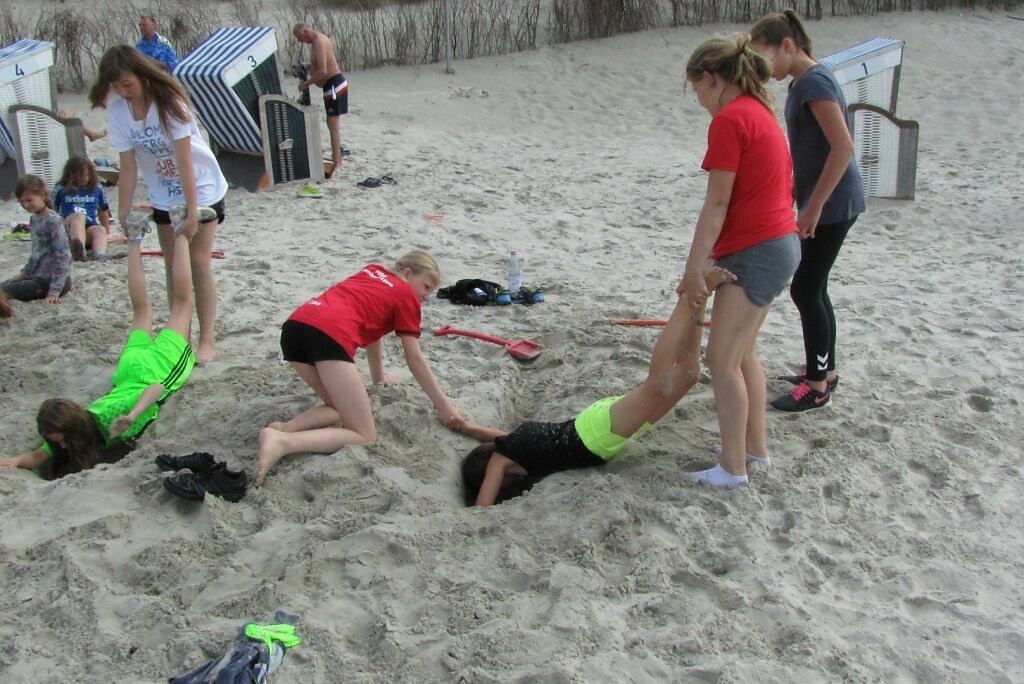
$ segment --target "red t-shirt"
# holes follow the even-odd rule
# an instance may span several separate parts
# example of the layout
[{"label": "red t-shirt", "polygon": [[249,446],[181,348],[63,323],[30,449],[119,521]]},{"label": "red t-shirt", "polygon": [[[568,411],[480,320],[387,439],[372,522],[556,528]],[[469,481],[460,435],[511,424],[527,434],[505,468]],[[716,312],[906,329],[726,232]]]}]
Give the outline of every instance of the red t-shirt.
[{"label": "red t-shirt", "polygon": [[706,170],[716,169],[736,173],[725,221],[712,251],[711,257],[719,258],[742,250],[770,239],[777,238],[797,231],[793,201],[793,168],[788,144],[780,126],[771,112],[754,97],[742,93],[713,117],[708,133],[708,148],[701,167]]},{"label": "red t-shirt", "polygon": [[393,331],[400,335],[421,336],[421,304],[415,292],[407,282],[381,265],[369,264],[354,275],[336,284],[323,293],[300,306],[288,319],[313,326],[331,337],[354,359],[358,348],[363,348]]}]

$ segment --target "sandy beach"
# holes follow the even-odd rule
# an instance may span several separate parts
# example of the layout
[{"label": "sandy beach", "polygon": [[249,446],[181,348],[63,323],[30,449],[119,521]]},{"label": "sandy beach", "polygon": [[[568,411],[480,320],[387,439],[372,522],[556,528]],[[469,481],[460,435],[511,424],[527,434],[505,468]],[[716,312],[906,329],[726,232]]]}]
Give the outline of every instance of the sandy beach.
[{"label": "sandy beach", "polygon": [[[897,115],[921,123],[915,200],[871,200],[843,248],[829,287],[839,320],[839,387],[827,408],[800,414],[768,413],[772,468],[750,468],[751,486],[731,494],[695,487],[682,474],[713,463],[717,424],[707,375],[674,410],[605,469],[554,474],[518,500],[484,510],[462,507],[457,467],[475,442],[444,428],[405,366],[397,337],[385,338],[385,364],[401,385],[369,388],[380,439],[333,454],[288,456],[240,502],[185,502],[164,491],[154,456],[202,451],[252,472],[259,428],[310,406],[315,396],[280,359],[279,326],[296,306],[370,262],[388,263],[412,248],[428,249],[442,265],[444,286],[463,278],[504,279],[504,259],[513,247],[523,256],[524,280],[545,289],[546,301],[536,306],[466,307],[435,299],[423,308],[423,350],[446,393],[476,422],[510,428],[523,420],[567,420],[598,397],[625,392],[643,379],[657,329],[612,326],[609,318],[664,318],[669,314],[704,193],[703,157],[709,118],[680,80],[686,57],[707,36],[750,28],[734,24],[668,29],[456,63],[454,76],[436,65],[350,72],[351,112],[342,122],[343,143],[353,151],[318,200],[297,198],[294,184],[255,193],[231,189],[215,269],[219,288],[218,359],[195,372],[125,460],[48,483],[28,471],[0,472],[1,679],[6,682],[160,682],[225,650],[245,622],[264,622],[279,608],[298,615],[301,642],[271,677],[275,682],[752,682],[1010,682],[1024,680],[1024,516],[1021,512],[1024,375],[1022,211],[1024,154],[1024,24],[1000,12],[949,12],[832,19],[807,23],[819,57],[877,35],[906,40]],[[105,392],[130,320],[123,260],[74,266],[75,290],[58,305],[20,304],[11,326],[0,326],[3,457],[36,447],[35,414],[42,399],[60,395],[86,404]],[[775,377],[800,370],[803,350],[796,307],[783,295],[775,302],[758,342],[772,397],[789,387]],[[495,344],[428,333],[444,324],[543,343],[545,352],[532,364],[519,364]],[[0,278],[15,276],[28,256],[29,243],[5,240],[0,245]],[[162,261],[149,257],[146,270],[158,320],[167,313]],[[104,129],[104,112],[88,111],[84,95],[63,95],[60,103]],[[367,190],[355,182],[386,173],[398,183]],[[108,138],[89,146],[91,156],[115,158]],[[2,205],[2,221],[27,220],[10,200]],[[772,84],[780,110],[786,86]]]}]

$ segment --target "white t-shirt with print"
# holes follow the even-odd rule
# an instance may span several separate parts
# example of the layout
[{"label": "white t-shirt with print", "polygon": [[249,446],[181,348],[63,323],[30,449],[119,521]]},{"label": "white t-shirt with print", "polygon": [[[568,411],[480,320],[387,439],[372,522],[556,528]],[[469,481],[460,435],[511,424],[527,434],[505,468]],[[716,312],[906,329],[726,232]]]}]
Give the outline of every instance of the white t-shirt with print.
[{"label": "white t-shirt with print", "polygon": [[113,147],[119,152],[135,151],[137,166],[147,185],[150,203],[154,208],[165,210],[185,202],[172,141],[190,138],[197,185],[197,199],[199,206],[208,206],[223,199],[228,189],[228,184],[211,150],[201,135],[193,117],[187,123],[171,118],[172,126],[169,139],[161,124],[155,104],[151,104],[144,121],[135,121],[129,103],[121,98],[113,98],[108,105],[108,121]]}]

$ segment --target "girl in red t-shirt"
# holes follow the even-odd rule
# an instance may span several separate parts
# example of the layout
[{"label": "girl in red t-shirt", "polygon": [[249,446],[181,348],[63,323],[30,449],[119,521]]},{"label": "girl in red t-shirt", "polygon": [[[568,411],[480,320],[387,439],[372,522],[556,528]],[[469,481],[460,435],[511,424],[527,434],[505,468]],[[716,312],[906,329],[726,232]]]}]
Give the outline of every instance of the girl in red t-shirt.
[{"label": "girl in red t-shirt", "polygon": [[800,250],[792,201],[792,163],[786,141],[773,112],[771,99],[764,85],[772,73],[766,61],[752,50],[746,37],[709,39],[694,51],[686,66],[686,80],[695,90],[700,104],[712,115],[703,167],[709,174],[706,197],[698,219],[684,274],[677,291],[691,293],[702,303],[710,295],[701,273],[707,258],[736,275],[736,282],[723,284],[716,292],[707,352],[721,434],[721,453],[718,466],[693,474],[696,481],[728,490],[747,484],[746,461],[751,456],[767,462],[765,417],[767,384],[754,346],[771,301],[783,290],[799,263]]},{"label": "girl in red t-shirt", "polygon": [[369,398],[354,359],[358,348],[365,348],[372,381],[391,385],[398,381],[384,372],[381,338],[392,330],[400,337],[408,367],[433,404],[442,423],[454,427],[464,423],[462,415],[441,390],[419,346],[421,306],[440,283],[440,271],[436,262],[427,252],[416,250],[399,259],[390,270],[378,264],[370,264],[299,307],[282,326],[281,345],[283,356],[323,402],[284,422],[275,422],[260,431],[258,460],[253,484],[260,486],[268,471],[284,456],[295,453],[333,453],[346,445],[373,443],[377,435]]}]

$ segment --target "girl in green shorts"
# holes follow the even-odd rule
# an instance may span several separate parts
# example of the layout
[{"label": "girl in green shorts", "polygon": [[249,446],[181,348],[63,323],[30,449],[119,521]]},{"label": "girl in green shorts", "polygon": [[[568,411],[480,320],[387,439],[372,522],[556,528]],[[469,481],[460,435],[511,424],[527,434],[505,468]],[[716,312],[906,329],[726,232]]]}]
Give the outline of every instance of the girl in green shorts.
[{"label": "girl in green shorts", "polygon": [[[521,494],[546,475],[569,469],[599,466],[617,456],[629,439],[644,432],[669,411],[700,378],[699,349],[705,314],[704,302],[691,301],[684,293],[679,299],[653,350],[648,375],[643,383],[624,396],[603,398],[587,407],[574,419],[560,423],[526,422],[509,432],[464,421],[456,429],[483,442],[466,456],[462,464],[465,504],[487,506]],[[736,278],[727,271],[710,266],[704,274],[708,291]]]},{"label": "girl in green shorts", "polygon": [[192,285],[188,238],[180,233],[174,237],[173,284],[170,316],[165,326],[154,339],[152,309],[147,293],[141,253],[141,240],[149,225],[146,217],[131,216],[126,222],[128,237],[128,288],[133,310],[132,326],[111,380],[112,389],[106,394],[85,407],[66,399],[49,399],[43,402],[37,415],[37,429],[44,442],[37,448],[13,458],[0,458],[0,469],[26,468],[30,470],[48,464],[54,477],[89,468],[108,459],[111,451],[118,451],[157,417],[161,405],[186,382],[196,361],[188,340],[192,311]]}]

